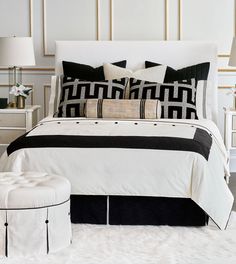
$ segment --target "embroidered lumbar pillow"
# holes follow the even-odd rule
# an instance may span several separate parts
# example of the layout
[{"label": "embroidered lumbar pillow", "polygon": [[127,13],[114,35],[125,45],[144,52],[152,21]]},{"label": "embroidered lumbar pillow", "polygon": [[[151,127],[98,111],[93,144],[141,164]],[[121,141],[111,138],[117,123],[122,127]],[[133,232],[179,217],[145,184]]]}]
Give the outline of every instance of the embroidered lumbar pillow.
[{"label": "embroidered lumbar pillow", "polygon": [[126,119],[157,119],[161,117],[161,104],[159,100],[147,100],[143,99],[131,100],[124,99],[126,100],[104,99],[88,99],[86,103],[85,110],[85,116],[88,118],[103,118]]}]

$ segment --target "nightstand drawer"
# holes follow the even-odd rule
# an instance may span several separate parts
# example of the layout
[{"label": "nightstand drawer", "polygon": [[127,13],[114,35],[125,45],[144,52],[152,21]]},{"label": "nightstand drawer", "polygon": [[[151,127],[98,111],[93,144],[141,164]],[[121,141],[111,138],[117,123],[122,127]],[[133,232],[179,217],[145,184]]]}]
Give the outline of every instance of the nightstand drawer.
[{"label": "nightstand drawer", "polygon": [[232,118],[232,129],[235,130],[236,130],[236,115],[233,115]]},{"label": "nightstand drawer", "polygon": [[24,113],[20,114],[12,113],[0,113],[0,127],[20,127],[24,128],[26,125],[26,117]]},{"label": "nightstand drawer", "polygon": [[18,137],[22,135],[27,131],[23,130],[13,130],[4,129],[0,130],[0,144],[8,144],[15,140]]}]

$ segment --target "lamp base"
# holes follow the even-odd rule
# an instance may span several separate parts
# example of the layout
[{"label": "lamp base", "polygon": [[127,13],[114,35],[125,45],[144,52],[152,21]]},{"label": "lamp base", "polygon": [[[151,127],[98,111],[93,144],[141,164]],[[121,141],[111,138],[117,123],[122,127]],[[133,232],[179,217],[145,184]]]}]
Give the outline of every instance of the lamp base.
[{"label": "lamp base", "polygon": [[[15,67],[10,67],[8,68],[9,78],[9,93],[11,87],[16,85],[17,83],[22,84],[22,68],[14,66]],[[9,95],[9,103],[12,104],[16,104],[15,96],[13,95]]]}]

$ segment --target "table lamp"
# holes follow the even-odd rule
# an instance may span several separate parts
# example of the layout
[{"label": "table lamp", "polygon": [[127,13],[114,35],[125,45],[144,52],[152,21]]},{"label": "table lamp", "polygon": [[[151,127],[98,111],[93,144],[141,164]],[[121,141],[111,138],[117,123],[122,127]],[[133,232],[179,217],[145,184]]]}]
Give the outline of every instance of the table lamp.
[{"label": "table lamp", "polygon": [[10,87],[17,84],[18,83],[22,84],[22,67],[25,66],[31,66],[35,65],[35,58],[34,53],[33,42],[31,37],[0,37],[0,66],[3,66],[8,67],[9,71],[9,87]]}]

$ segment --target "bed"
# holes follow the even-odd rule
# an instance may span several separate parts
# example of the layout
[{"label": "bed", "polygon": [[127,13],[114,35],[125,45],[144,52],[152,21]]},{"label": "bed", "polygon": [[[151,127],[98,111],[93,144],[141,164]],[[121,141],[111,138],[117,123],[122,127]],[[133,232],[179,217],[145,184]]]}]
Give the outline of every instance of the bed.
[{"label": "bed", "polygon": [[[233,197],[228,188],[225,178],[229,176],[228,165],[228,157],[217,126],[217,50],[215,45],[211,43],[192,42],[132,41],[99,42],[87,41],[57,41],[56,46],[56,76],[52,78],[52,85],[49,112],[49,116],[43,120],[30,132],[11,144],[1,158],[0,165],[0,171],[41,171],[66,176],[72,184],[71,207],[72,222],[79,223],[114,224],[184,225],[199,226],[207,224],[209,216],[221,230],[226,228],[233,203]],[[52,116],[57,110],[60,98],[60,80],[58,76],[62,74],[62,60],[78,62],[96,66],[111,61],[117,61],[125,58],[128,63],[127,68],[135,69],[142,68],[145,60],[159,61],[175,68],[179,68],[189,65],[206,61],[210,63],[209,79],[213,84],[210,92],[211,104],[211,120],[203,119],[199,120],[167,119],[130,120],[79,118],[56,118]]]}]

